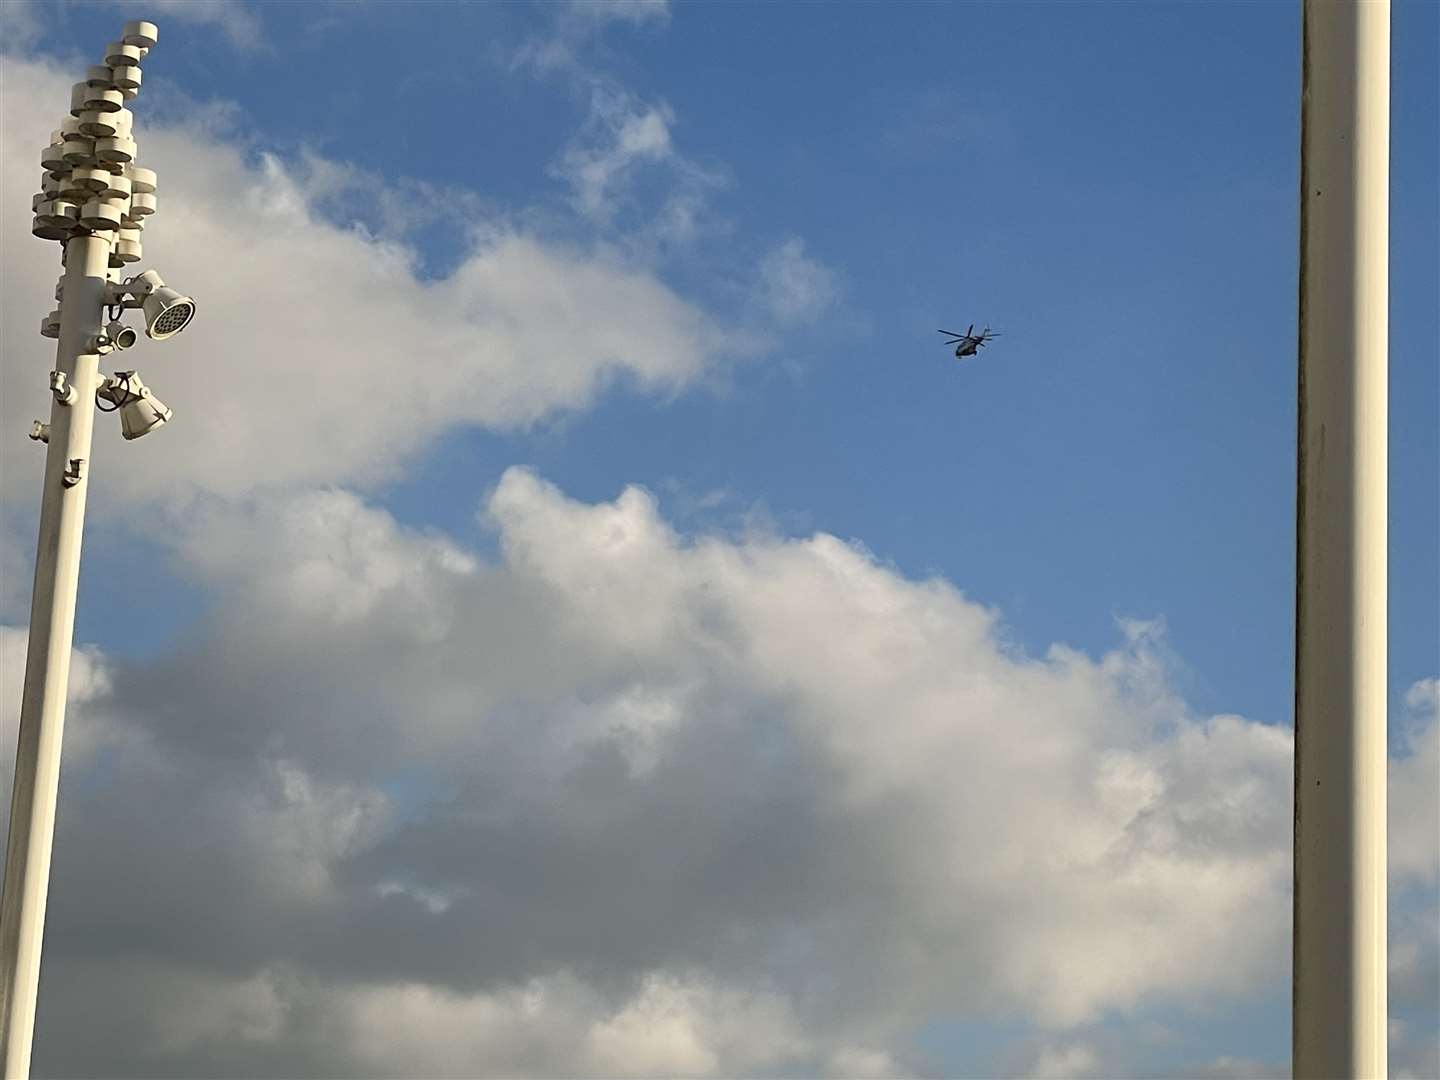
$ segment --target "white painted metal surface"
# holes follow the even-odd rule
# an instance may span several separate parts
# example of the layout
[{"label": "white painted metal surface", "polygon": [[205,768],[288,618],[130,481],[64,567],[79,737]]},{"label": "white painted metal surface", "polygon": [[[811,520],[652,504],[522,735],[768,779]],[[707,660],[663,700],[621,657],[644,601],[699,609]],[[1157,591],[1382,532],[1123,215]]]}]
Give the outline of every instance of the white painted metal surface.
[{"label": "white painted metal surface", "polygon": [[1388,0],[1305,0],[1303,18],[1298,510],[1297,530],[1296,718],[1293,1075],[1298,1078],[1384,1078],[1387,1074],[1386,801],[1388,197],[1390,8]]},{"label": "white painted metal surface", "polygon": [[[77,588],[91,442],[99,356],[83,351],[101,328],[109,242],[103,235],[75,235],[66,245],[67,265],[56,368],[75,391],[71,405],[57,395],[52,403],[27,656],[0,919],[0,1041],[6,1078],[28,1077],[54,826]],[[77,483],[66,483],[67,474],[81,477]]]},{"label": "white painted metal surface", "polygon": [[125,309],[144,308],[149,336],[161,340],[185,329],[194,314],[194,300],[166,287],[153,270],[121,285],[110,274],[141,256],[140,230],[155,207],[156,173],[137,164],[131,113],[122,103],[136,96],[141,81],[139,64],[158,36],[154,24],[136,20],[125,25],[123,40],[108,46],[106,65],[93,66],[72,92],[70,111],[42,155],[42,191],[32,199],[34,236],[63,243],[65,273],[55,295],[61,306],[41,321],[41,336],[58,338],[56,368],[48,376],[52,397],[50,424],[34,421],[29,437],[48,445],[3,891],[0,895],[0,1052],[6,1079],[21,1080],[29,1075],[55,817],[91,445],[97,391],[115,407],[127,440],[139,437],[169,421],[171,413],[131,370],[104,379],[98,370],[101,355],[135,344],[136,332],[117,321]]}]

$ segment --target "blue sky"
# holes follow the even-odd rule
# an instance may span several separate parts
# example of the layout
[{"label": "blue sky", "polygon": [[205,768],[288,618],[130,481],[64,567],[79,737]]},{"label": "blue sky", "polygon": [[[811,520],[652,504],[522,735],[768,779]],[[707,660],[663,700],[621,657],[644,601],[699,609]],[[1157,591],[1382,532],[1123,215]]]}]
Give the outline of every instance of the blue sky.
[{"label": "blue sky", "polygon": [[[365,581],[430,595],[396,566],[469,558],[588,596],[528,523],[555,514],[580,534],[607,514],[680,537],[655,560],[700,558],[709,537],[763,563],[755,538],[839,537],[898,590],[939,578],[996,620],[986,632],[998,656],[1042,661],[1058,646],[1136,666],[1121,682],[1164,677],[1144,706],[1190,722],[1235,713],[1256,741],[1292,722],[1299,4],[501,5],[67,5],[16,5],[37,74],[8,53],[7,118],[23,116],[45,66],[76,73],[133,10],[162,24],[136,111],[138,134],[159,127],[174,194],[146,236],[148,256],[212,283],[194,333],[139,358],[156,393],[176,385],[176,421],[152,440],[96,449],[142,479],[99,498],[88,537],[77,636],[107,662],[178,680],[174,700],[219,701],[229,645],[237,680],[275,680],[298,696],[255,705],[301,725],[330,708],[323,688],[358,675],[342,657],[381,647],[355,629],[297,632],[337,673],[317,686],[274,668],[252,626],[307,625],[304,541],[354,552],[392,544],[366,564]],[[1396,723],[1423,725],[1440,665],[1440,437],[1437,433],[1440,7],[1394,4],[1392,115],[1390,673]],[[948,1073],[1216,1069],[1272,1068],[1289,1053],[1285,982],[1135,985],[1083,1004],[1030,999],[1001,977],[993,1007],[940,994],[865,1050]],[[385,783],[419,801],[473,783],[423,759],[399,782],[370,760],[343,777],[289,749],[285,758],[336,784]],[[26,446],[9,439],[3,514],[12,547],[26,558],[33,525]],[[520,371],[487,360],[467,376],[466,334],[515,325]],[[294,351],[258,323],[301,321],[308,306],[347,325],[327,355],[325,325]],[[978,359],[957,365],[934,330],[977,323],[1003,333]],[[836,1070],[872,1068],[797,1005],[795,1025]],[[96,724],[145,724],[118,674],[95,689]],[[340,412],[300,435],[325,380],[352,380],[353,427]],[[226,200],[233,211],[237,273],[248,262],[269,309],[225,285]],[[313,1048],[249,1056],[225,1042],[239,1068],[322,1068]],[[584,676],[611,682],[662,662],[638,646]],[[135,1070],[193,1067],[200,1040],[181,1049],[137,1051]],[[287,419],[253,438],[241,404],[211,405],[227,393]],[[7,554],[6,619],[23,626],[24,574]],[[389,837],[345,858],[352,874],[404,848]],[[714,1060],[734,1073],[786,1067],[733,1049]],[[1433,911],[1434,871],[1424,861],[1407,912]],[[1398,1006],[1413,1024],[1435,1000],[1422,962],[1419,993]],[[1091,716],[1079,698],[1042,698],[1019,709]],[[25,340],[45,292],[5,311]],[[529,691],[495,708],[509,722],[543,708]],[[495,276],[465,288],[478,255],[497,251]],[[293,954],[274,962],[300,981],[320,977]],[[547,277],[580,282],[547,308]],[[146,604],[112,584],[146,574]],[[176,476],[162,444],[184,425]],[[619,498],[630,485],[652,493],[652,511]],[[613,309],[602,276],[634,288]],[[895,704],[895,740],[919,713]],[[852,626],[820,621],[809,632],[845,637]],[[427,337],[426,316],[461,321]],[[277,744],[234,735],[258,757]],[[1272,768],[1265,748],[1239,770]]]},{"label": "blue sky", "polygon": [[[1096,650],[1113,639],[1113,615],[1164,616],[1199,705],[1284,722],[1289,707],[1292,605],[1298,8],[1287,4],[1224,5],[1203,17],[1184,5],[971,5],[834,8],[693,5],[664,26],[610,27],[594,48],[635,93],[673,106],[677,146],[724,177],[712,200],[724,237],[673,270],[719,310],[733,309],[746,265],[778,237],[802,236],[807,253],[835,272],[838,299],[818,325],[785,335],[768,363],[742,366],[722,393],[695,393],[661,408],[619,392],[540,439],[457,435],[481,473],[529,460],[577,495],[601,499],[629,482],[758,500],[791,525],[856,537],[909,573],[943,573],[977,599],[1002,607],[1020,640],[1033,647],[1058,639]],[[461,184],[510,212],[564,202],[565,185],[545,172],[585,108],[565,77],[520,79],[503,63],[505,46],[545,33],[542,13],[519,7],[436,6],[431,39],[405,6],[375,4],[363,10],[267,9],[259,49],[226,49],[210,28],[173,24],[164,74],[197,98],[237,102],[246,134],[282,154],[314,149],[388,176]],[[1435,424],[1436,164],[1434,6],[1402,3],[1395,7],[1392,316],[1392,682],[1401,690],[1432,672],[1439,649]],[[951,366],[933,328],[975,321],[1003,328],[1005,343],[968,368]],[[392,494],[410,521],[450,527],[469,515],[416,480]],[[56,44],[105,36],[109,11],[77,7],[63,19]],[[355,64],[380,42],[393,72],[381,87],[357,85]],[[436,225],[419,254],[437,273],[454,261],[454,232]]]}]

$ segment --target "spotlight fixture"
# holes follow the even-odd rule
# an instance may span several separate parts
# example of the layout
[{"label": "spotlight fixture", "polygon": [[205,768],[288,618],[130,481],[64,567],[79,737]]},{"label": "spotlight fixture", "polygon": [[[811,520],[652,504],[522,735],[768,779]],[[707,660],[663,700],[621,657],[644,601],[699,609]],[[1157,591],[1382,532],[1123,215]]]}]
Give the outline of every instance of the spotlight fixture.
[{"label": "spotlight fixture", "polygon": [[164,340],[186,328],[195,316],[195,300],[166,285],[156,270],[148,270],[119,285],[110,287],[111,303],[118,303],[125,307],[140,307],[144,312],[147,336],[155,340]]},{"label": "spotlight fixture", "polygon": [[29,1076],[62,743],[87,492],[92,478],[92,408],[119,413],[123,436],[131,441],[168,422],[172,414],[131,370],[105,376],[98,370],[103,356],[136,343],[137,333],[121,324],[122,310],[143,309],[148,336],[162,340],[182,330],[192,320],[196,304],[151,273],[121,283],[120,271],[143,260],[141,233],[156,212],[157,173],[139,163],[133,106],[142,85],[142,63],[159,38],[155,23],[132,19],[70,91],[68,107],[38,158],[43,173],[32,199],[32,235],[58,244],[63,277],[55,292],[56,309],[39,322],[40,335],[57,342],[49,379],[50,421],[35,420],[29,437],[46,447],[24,690],[18,717],[19,741],[0,923],[0,1074],[22,1080]]},{"label": "spotlight fixture", "polygon": [[109,410],[100,405],[101,411],[119,412],[123,437],[127,440],[139,438],[172,419],[173,411],[151,393],[134,371],[119,371],[106,379],[97,391],[97,398],[111,403]]}]

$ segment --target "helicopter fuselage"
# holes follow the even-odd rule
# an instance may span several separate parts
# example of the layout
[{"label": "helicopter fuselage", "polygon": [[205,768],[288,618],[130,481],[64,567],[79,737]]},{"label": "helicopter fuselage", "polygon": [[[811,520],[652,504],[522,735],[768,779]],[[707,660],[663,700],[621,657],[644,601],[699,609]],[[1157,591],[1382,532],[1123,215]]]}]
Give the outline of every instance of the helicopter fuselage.
[{"label": "helicopter fuselage", "polygon": [[963,359],[977,355],[978,349],[988,343],[990,339],[998,335],[987,327],[979,334],[974,333],[973,323],[966,332],[960,333],[942,329],[937,332],[952,338],[945,344],[955,346],[954,356],[958,359]]}]

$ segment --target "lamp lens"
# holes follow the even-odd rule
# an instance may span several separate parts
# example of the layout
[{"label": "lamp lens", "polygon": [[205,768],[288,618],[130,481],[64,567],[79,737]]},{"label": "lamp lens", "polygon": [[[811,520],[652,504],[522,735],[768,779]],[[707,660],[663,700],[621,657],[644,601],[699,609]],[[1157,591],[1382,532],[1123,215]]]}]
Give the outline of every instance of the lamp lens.
[{"label": "lamp lens", "polygon": [[167,337],[182,330],[192,320],[194,313],[194,303],[187,301],[183,301],[166,309],[156,320],[152,328],[152,337],[157,338]]}]

